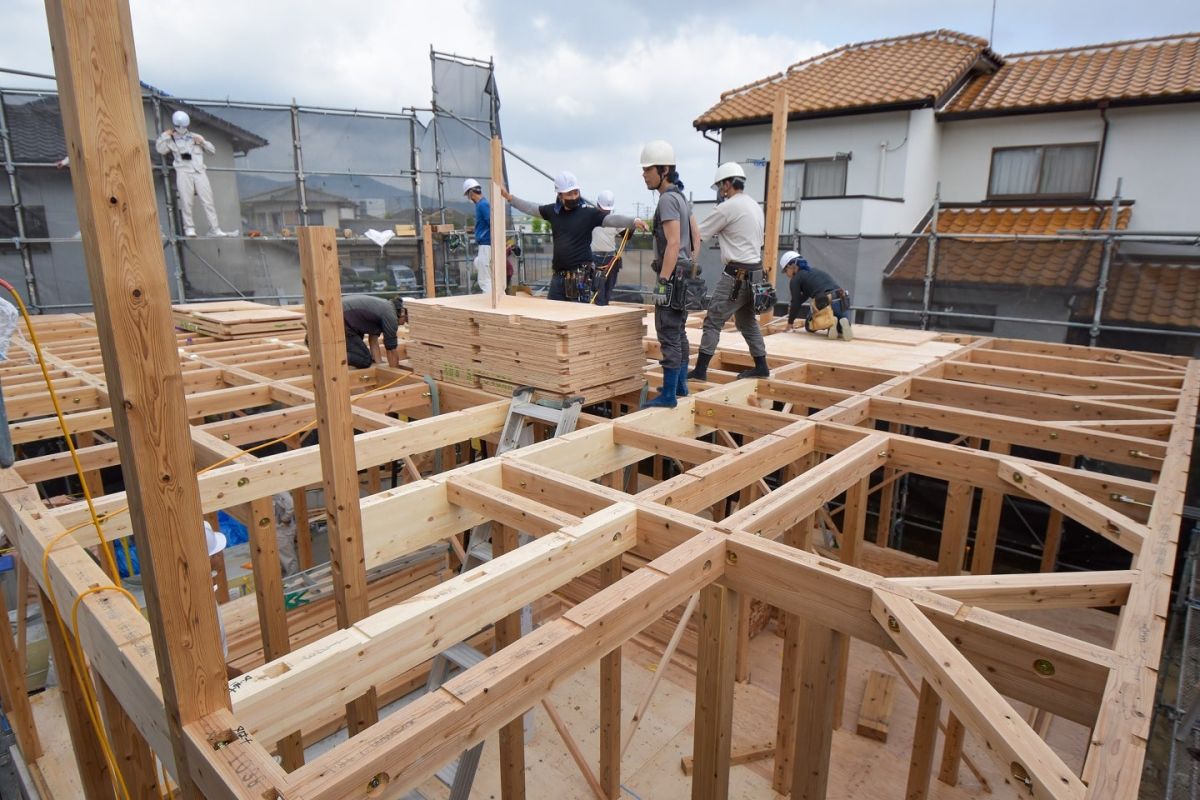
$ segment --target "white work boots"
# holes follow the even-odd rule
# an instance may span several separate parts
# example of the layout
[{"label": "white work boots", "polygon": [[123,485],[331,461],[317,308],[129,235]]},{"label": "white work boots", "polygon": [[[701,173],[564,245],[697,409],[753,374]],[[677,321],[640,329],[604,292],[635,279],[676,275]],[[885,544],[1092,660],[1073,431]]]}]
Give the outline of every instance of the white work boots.
[{"label": "white work boots", "polygon": [[836,332],[838,337],[846,341],[851,341],[853,338],[852,324],[849,318],[838,318],[836,324]]}]

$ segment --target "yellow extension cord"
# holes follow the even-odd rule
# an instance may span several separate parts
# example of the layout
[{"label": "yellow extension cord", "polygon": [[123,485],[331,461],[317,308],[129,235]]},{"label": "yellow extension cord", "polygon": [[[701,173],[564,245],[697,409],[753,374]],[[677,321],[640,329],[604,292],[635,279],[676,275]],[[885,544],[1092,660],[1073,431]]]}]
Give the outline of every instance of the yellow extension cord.
[{"label": "yellow extension cord", "polygon": [[[42,560],[42,578],[77,681],[83,696],[89,719],[100,743],[105,760],[113,775],[114,787],[125,800],[132,799],[100,717],[99,706],[89,674],[84,668],[85,658],[79,643],[78,610],[83,599],[89,595],[107,591],[115,591],[125,595],[141,614],[136,598],[122,586],[110,543],[104,536],[103,523],[129,510],[127,505],[103,515],[97,513],[79,458],[55,391],[35,329],[23,300],[12,285],[0,278],[0,286],[8,290],[13,297],[24,321],[55,411],[56,418],[68,447],[89,511],[89,520],[61,531],[52,538],[44,550]],[[74,601],[71,612],[71,636],[68,636],[49,574],[49,558],[55,546],[63,538],[88,525],[95,527],[109,576],[116,584],[92,587],[81,593]],[[198,476],[224,465],[244,455],[275,445],[316,426],[316,419],[285,435],[244,450],[196,471]],[[385,390],[407,377],[403,376],[359,395],[360,399]],[[167,776],[160,762],[162,786],[168,785]],[[132,569],[132,563],[126,549],[126,562]],[[161,797],[169,798],[169,789]]]}]

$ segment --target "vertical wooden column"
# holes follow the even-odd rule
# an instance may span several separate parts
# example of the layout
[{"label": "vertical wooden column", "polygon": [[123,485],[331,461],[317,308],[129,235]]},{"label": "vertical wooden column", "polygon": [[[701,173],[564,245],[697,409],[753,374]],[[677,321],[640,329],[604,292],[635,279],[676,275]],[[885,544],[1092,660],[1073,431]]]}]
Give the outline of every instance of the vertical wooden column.
[{"label": "vertical wooden column", "polygon": [[918,702],[918,709],[905,796],[905,800],[925,800],[928,796],[940,716],[941,701],[938,695],[927,681],[923,681]]},{"label": "vertical wooden column", "polygon": [[[1043,553],[1040,565],[1040,572],[1053,572],[1058,558],[1063,529],[1063,516],[1061,512],[1051,507],[1045,532]],[[1064,466],[1072,466],[1076,460],[1073,455],[1063,453],[1060,457],[1059,463]]]},{"label": "vertical wooden column", "polygon": [[794,763],[791,791],[792,800],[822,800],[826,797],[835,714],[838,696],[836,692],[846,638],[843,634],[810,622],[804,622],[802,635],[801,678],[794,749]]},{"label": "vertical wooden column", "polygon": [[162,800],[158,784],[157,761],[147,742],[129,717],[103,678],[98,674],[94,674],[94,681],[115,758],[131,798],[138,800]]},{"label": "vertical wooden column", "polygon": [[[599,779],[604,795],[611,800],[618,800],[621,796],[621,749],[622,677],[622,648],[618,647],[600,659],[600,738]],[[622,576],[622,557],[618,555],[600,566],[600,586],[605,588],[619,581]]]},{"label": "vertical wooden column", "polygon": [[[778,87],[772,121],[768,183],[768,191],[766,201],[763,264],[763,281],[773,285],[775,281],[779,250],[784,167],[787,133],[789,100],[786,88],[782,84]],[[760,323],[769,322],[773,317],[774,310],[770,309],[759,316]]]},{"label": "vertical wooden column", "polygon": [[[526,794],[524,732],[523,716],[518,716],[499,729],[499,741],[501,796],[502,800],[524,800]],[[495,623],[494,630],[496,652],[521,639],[520,610],[501,618]],[[492,522],[492,538],[493,556],[497,557],[515,550],[518,546],[518,533],[515,529]]]},{"label": "vertical wooden column", "polygon": [[[882,485],[880,489],[879,508],[879,514],[876,525],[874,541],[878,546],[884,547],[888,546],[888,536],[891,527],[895,492],[895,485],[898,478],[898,472],[896,468],[888,466],[884,468]],[[893,433],[899,433],[901,426],[894,422],[888,424],[888,432]]]},{"label": "vertical wooden column", "polygon": [[61,109],[89,281],[133,530],[140,557],[148,614],[171,740],[183,798],[198,797],[182,728],[210,714],[231,710],[211,583],[167,281],[128,4],[122,0],[47,0],[46,7]]},{"label": "vertical wooden column", "polygon": [[[292,495],[296,529],[296,549],[298,565],[301,570],[308,569],[314,565],[312,546],[312,538],[308,520],[307,487],[302,486],[292,490]],[[289,450],[299,449],[300,445],[300,434],[287,439],[285,443]]]},{"label": "vertical wooden column", "polygon": [[[1004,502],[1004,493],[996,490],[982,490],[981,495],[980,506],[977,520],[975,542],[971,562],[971,573],[977,575],[992,574],[996,545],[998,541],[998,529]],[[1010,450],[1010,445],[993,439],[989,444],[989,451],[998,454],[1007,454]]]},{"label": "vertical wooden column", "polygon": [[[300,227],[298,233],[310,355],[314,379],[314,393],[318,425],[332,574],[338,628],[346,628],[369,614],[358,480],[351,419],[346,347],[334,229],[319,227]],[[347,705],[347,723],[351,737],[379,719],[375,692],[375,687]]]},{"label": "vertical wooden column", "polygon": [[[0,684],[6,713],[25,761],[31,762],[41,757],[43,751],[33,719],[25,676],[25,659],[21,657],[8,624],[8,610],[4,594],[0,591],[0,634]],[[20,554],[15,554],[16,561],[20,561]]]},{"label": "vertical wooden column", "polygon": [[504,295],[506,282],[506,260],[505,201],[500,192],[504,184],[503,153],[501,139],[494,136],[491,140],[491,188],[490,207],[491,257],[492,285],[490,297],[491,308],[497,308],[500,302],[500,297]]},{"label": "vertical wooden column", "polygon": [[[863,544],[865,531],[869,490],[869,476],[850,487],[847,491],[842,523],[842,544],[841,559],[843,563],[856,567],[861,565]],[[837,678],[834,690],[835,700],[832,728],[836,730],[842,726],[845,701],[850,644],[850,637],[842,636],[838,639]]]},{"label": "vertical wooden column", "polygon": [[[952,481],[948,487],[944,515],[937,574],[945,576],[961,574],[970,523],[970,517],[975,487],[966,482]],[[951,785],[956,785],[966,731],[961,721],[951,712],[948,717],[938,780]]]},{"label": "vertical wooden column", "polygon": [[736,648],[738,593],[717,584],[711,584],[700,590],[700,622],[696,693],[696,715],[694,727],[694,768],[691,797],[695,800],[725,800],[729,795],[729,777],[732,733],[734,679]]},{"label": "vertical wooden column", "polygon": [[70,658],[59,614],[44,592],[38,592],[49,641],[59,680],[64,713],[86,800],[116,800],[112,773],[105,759],[100,742],[90,720],[85,697],[79,683],[80,679]]},{"label": "vertical wooden column", "polygon": [[425,296],[427,298],[432,298],[436,296],[436,287],[433,238],[433,227],[427,223],[423,225],[422,238],[422,254]]}]

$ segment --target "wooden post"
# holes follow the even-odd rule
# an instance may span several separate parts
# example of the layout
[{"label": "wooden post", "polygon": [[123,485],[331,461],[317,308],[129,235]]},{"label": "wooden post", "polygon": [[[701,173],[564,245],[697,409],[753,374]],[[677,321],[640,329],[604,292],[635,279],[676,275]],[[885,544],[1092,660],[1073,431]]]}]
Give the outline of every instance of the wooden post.
[{"label": "wooden post", "polygon": [[693,754],[695,771],[692,784],[692,800],[725,800],[729,794],[729,776],[732,734],[734,679],[736,648],[738,593],[717,584],[711,584],[701,589],[699,606],[700,614],[699,647],[697,669],[694,750]]},{"label": "wooden post", "polygon": [[[980,506],[977,520],[975,542],[972,554],[971,567],[972,574],[979,575],[991,574],[994,562],[995,550],[998,539],[998,529],[1004,502],[1004,493],[996,490],[982,490],[981,495]],[[989,451],[999,454],[1009,454],[1010,446],[1006,443],[994,440],[989,443]]]},{"label": "wooden post", "polygon": [[[298,232],[310,354],[312,364],[331,561],[331,570],[338,628],[346,628],[369,614],[353,427],[351,423],[346,347],[334,232],[332,228],[300,227]],[[347,724],[351,736],[375,723],[379,717],[373,688],[347,705]]]},{"label": "wooden post", "polygon": [[[499,729],[501,800],[522,800],[526,797],[524,731],[523,716],[518,716]],[[495,648],[497,652],[519,640],[521,636],[520,610],[496,621],[494,628],[495,634]],[[492,538],[493,556],[497,557],[516,550],[518,546],[518,533],[515,529],[492,522]]]},{"label": "wooden post", "polygon": [[[1056,566],[1063,532],[1063,513],[1051,506],[1044,537],[1043,553],[1039,568],[1039,572],[1053,572]],[[1063,453],[1060,457],[1060,465],[1069,466],[1074,464],[1074,456]]]},{"label": "wooden post", "polygon": [[436,287],[433,239],[433,227],[427,223],[423,225],[422,248],[422,255],[425,290],[425,298],[432,298],[436,297]]},{"label": "wooden post", "polygon": [[836,690],[840,672],[845,635],[811,622],[804,622],[803,627],[803,638],[800,688],[794,750],[794,762],[791,796],[794,800],[824,800],[828,787],[830,760],[837,697]]},{"label": "wooden post", "polygon": [[925,800],[928,796],[940,716],[941,699],[929,682],[923,680],[919,698],[916,724],[913,737],[913,748],[911,753],[905,800]]},{"label": "wooden post", "polygon": [[[43,752],[34,721],[28,697],[25,660],[20,655],[8,623],[8,610],[4,594],[0,591],[0,633],[0,686],[3,690],[6,712],[24,759],[30,763],[40,758]],[[20,562],[20,555],[16,553],[15,560]]]},{"label": "wooden post", "polygon": [[937,575],[961,575],[965,554],[974,489],[971,484],[961,481],[951,481],[948,486],[943,519],[943,525],[940,543]]},{"label": "wooden post", "polygon": [[[842,524],[842,544],[841,559],[843,563],[857,567],[861,565],[861,557],[865,532],[869,487],[869,476],[850,487],[847,492]],[[850,638],[843,636],[838,639],[837,679],[834,691],[835,702],[832,726],[834,730],[842,727],[844,712],[850,644]]]},{"label": "wooden post", "polygon": [[[889,533],[891,528],[897,471],[895,467],[888,466],[884,468],[879,500],[879,513],[876,524],[874,543],[882,547],[887,547],[889,543]],[[893,422],[888,424],[888,432],[893,433],[899,433],[901,428],[900,424]]]},{"label": "wooden post", "polygon": [[131,798],[138,800],[161,800],[158,784],[157,761],[147,742],[125,711],[100,674],[93,673],[98,697],[115,758]]},{"label": "wooden post", "polygon": [[505,294],[506,274],[505,202],[501,192],[504,182],[503,152],[501,139],[494,136],[491,140],[491,191],[490,206],[491,258],[492,284],[490,298],[491,308],[498,308],[501,297]]},{"label": "wooden post", "polygon": [[114,400],[111,407],[134,534],[140,556],[148,614],[174,757],[184,798],[198,797],[182,729],[209,714],[231,710],[211,585],[191,443],[153,183],[128,4],[122,0],[47,0],[47,17],[76,202],[106,382]]},{"label": "wooden post", "polygon": [[[618,800],[621,796],[621,743],[622,679],[622,648],[618,647],[602,658],[600,666],[600,738],[599,779],[604,796],[610,800]],[[622,576],[622,557],[618,556],[600,566],[600,586],[605,588],[618,582]]]},{"label": "wooden post", "polygon": [[[784,629],[784,639],[782,649],[778,715],[777,719],[776,750],[772,786],[778,794],[786,794],[791,791],[795,752],[795,742],[801,685],[802,655],[804,626],[803,619],[798,615],[781,611],[780,621]],[[806,547],[812,520],[811,516],[784,534],[783,542],[800,550]],[[811,460],[807,460],[806,466],[811,466]]]},{"label": "wooden post", "polygon": [[[311,530],[309,524],[309,515],[307,501],[307,487],[304,486],[291,490],[296,528],[296,550],[299,569],[304,570],[314,566]],[[287,438],[285,443],[289,450],[299,449],[300,445],[300,435]]]},{"label": "wooden post", "polygon": [[[788,119],[788,97],[786,88],[781,84],[778,89],[772,120],[768,186],[765,214],[765,229],[763,263],[763,281],[774,285],[779,251],[783,181]],[[773,317],[773,309],[760,314],[759,323],[769,322]]]},{"label": "wooden post", "polygon": [[44,621],[59,679],[63,709],[86,800],[116,800],[112,773],[105,759],[98,736],[90,721],[87,703],[79,682],[80,678],[71,660],[59,613],[44,592],[39,592]]}]

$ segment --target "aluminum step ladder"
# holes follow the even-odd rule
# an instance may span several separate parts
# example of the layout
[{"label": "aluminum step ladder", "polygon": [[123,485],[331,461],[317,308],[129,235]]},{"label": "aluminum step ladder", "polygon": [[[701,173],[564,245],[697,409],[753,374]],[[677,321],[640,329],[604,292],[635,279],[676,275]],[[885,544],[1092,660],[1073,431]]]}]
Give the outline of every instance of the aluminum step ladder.
[{"label": "aluminum step ladder", "polygon": [[[514,391],[496,451],[497,455],[532,444],[534,421],[555,425],[553,436],[557,437],[575,430],[583,403],[583,397],[571,397],[557,404],[533,401],[534,389],[530,387],[518,387]],[[437,772],[438,779],[450,788],[449,800],[465,800],[469,797],[484,744],[479,742]],[[427,693],[436,690],[448,679],[451,666],[465,670],[482,662],[487,657],[463,641],[443,651],[433,659],[426,687]],[[491,523],[484,523],[472,529],[460,573],[492,560]],[[532,631],[532,607],[526,606],[521,609],[521,632],[524,636]],[[527,738],[532,729],[526,714],[525,728]],[[526,534],[520,534],[520,544],[524,544],[531,538]]]}]

